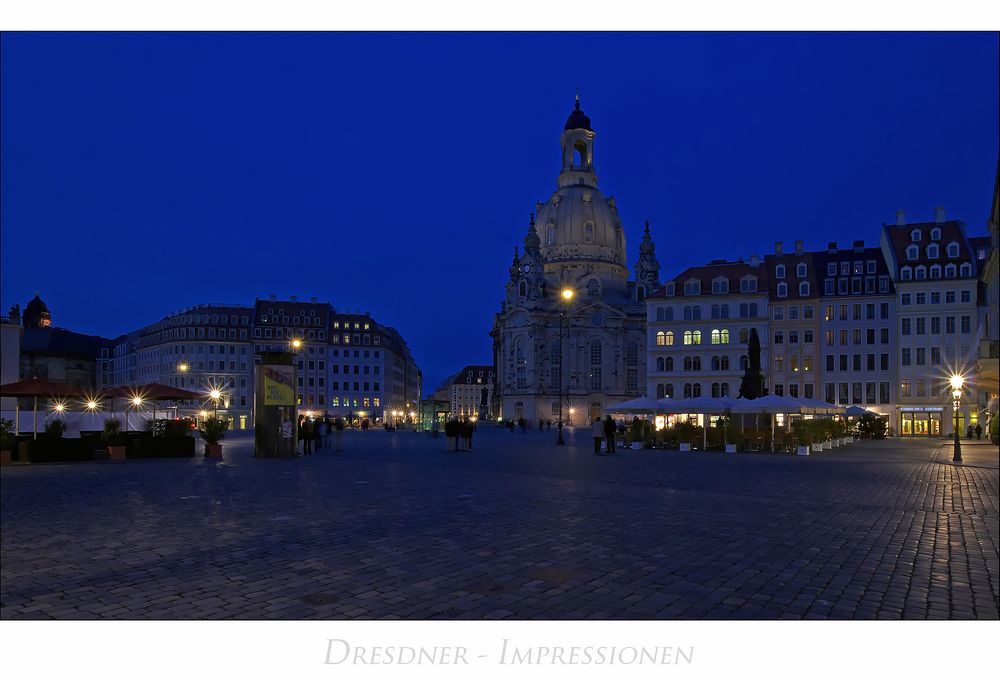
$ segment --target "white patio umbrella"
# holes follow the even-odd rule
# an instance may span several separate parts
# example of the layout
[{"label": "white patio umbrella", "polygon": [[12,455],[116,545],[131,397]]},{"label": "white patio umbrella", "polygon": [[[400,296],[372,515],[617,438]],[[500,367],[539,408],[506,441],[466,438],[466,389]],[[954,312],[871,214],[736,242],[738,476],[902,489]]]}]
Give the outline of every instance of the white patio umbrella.
[{"label": "white patio umbrella", "polygon": [[[781,414],[799,414],[812,413],[815,408],[806,406],[798,399],[788,396],[767,395],[752,400],[738,399],[731,408],[731,412],[737,414],[766,414],[770,415]],[[775,433],[775,420],[771,418],[772,452],[775,451],[774,437]]]},{"label": "white patio umbrella", "polygon": [[844,414],[845,410],[842,406],[835,405],[821,400],[808,398],[799,398],[798,400],[806,406],[810,407],[814,410],[814,414],[824,414],[829,415],[840,414]]},{"label": "white patio umbrella", "polygon": [[614,412],[638,414],[652,414],[663,411],[659,401],[643,396],[612,405],[606,408],[606,412]]},{"label": "white patio umbrella", "polygon": [[871,414],[877,414],[860,406],[854,405],[847,407],[844,411],[845,416],[852,417],[860,417]]},{"label": "white patio umbrella", "polygon": [[[726,398],[716,398],[705,396],[701,397],[672,400],[671,410],[678,414],[700,414],[704,415],[717,414],[726,414],[732,405],[736,403],[736,399]],[[707,449],[707,428],[703,428],[703,449]],[[666,399],[659,403],[664,403]]]}]

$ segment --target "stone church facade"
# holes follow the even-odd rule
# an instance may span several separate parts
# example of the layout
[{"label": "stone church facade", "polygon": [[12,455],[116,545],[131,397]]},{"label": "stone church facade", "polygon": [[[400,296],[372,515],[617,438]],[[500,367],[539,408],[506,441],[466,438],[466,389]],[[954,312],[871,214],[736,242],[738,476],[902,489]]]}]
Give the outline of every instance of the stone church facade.
[{"label": "stone church facade", "polygon": [[556,188],[546,202],[538,202],[529,223],[521,251],[516,246],[503,299],[491,332],[496,372],[495,405],[503,419],[552,420],[559,419],[560,395],[564,423],[582,425],[603,414],[608,405],[644,394],[646,370],[646,296],[660,285],[658,263],[647,223],[641,244],[635,279],[630,281],[626,260],[625,235],[614,197],[605,197],[599,190],[594,161],[595,132],[578,99],[560,138],[562,157]]}]

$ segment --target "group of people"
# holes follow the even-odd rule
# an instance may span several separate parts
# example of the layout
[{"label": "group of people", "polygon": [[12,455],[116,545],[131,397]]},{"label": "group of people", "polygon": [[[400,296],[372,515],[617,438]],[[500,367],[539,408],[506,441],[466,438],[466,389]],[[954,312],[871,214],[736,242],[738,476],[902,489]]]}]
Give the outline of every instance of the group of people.
[{"label": "group of people", "polygon": [[981,425],[977,423],[974,428],[970,423],[966,430],[966,437],[971,440],[974,436],[976,440],[981,440],[982,432],[983,430]]},{"label": "group of people", "polygon": [[343,431],[345,427],[344,419],[329,416],[316,418],[300,414],[298,424],[298,438],[302,445],[303,454],[308,455],[322,448],[330,448],[330,439],[331,433],[335,438],[336,451],[341,453]]},{"label": "group of people", "polygon": [[594,439],[594,450],[595,454],[600,455],[602,441],[606,441],[605,451],[610,454],[615,452],[615,436],[618,429],[617,425],[609,414],[603,421],[599,418],[595,418],[592,424],[592,435]]}]

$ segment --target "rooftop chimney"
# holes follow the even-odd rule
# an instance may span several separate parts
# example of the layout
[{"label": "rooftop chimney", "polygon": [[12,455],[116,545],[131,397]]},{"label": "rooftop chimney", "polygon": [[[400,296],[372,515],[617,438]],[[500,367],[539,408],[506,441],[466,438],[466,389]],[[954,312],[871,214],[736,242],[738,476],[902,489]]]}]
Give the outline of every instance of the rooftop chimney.
[{"label": "rooftop chimney", "polygon": [[781,241],[777,241],[776,243],[775,241],[775,247],[774,249],[775,255],[779,256],[782,255],[782,243]]},{"label": "rooftop chimney", "polygon": [[803,254],[803,240],[797,240],[794,242],[795,248],[795,255],[800,256]]},{"label": "rooftop chimney", "polygon": [[935,219],[937,223],[941,223],[945,222],[945,209],[942,207],[936,207],[935,210]]},{"label": "rooftop chimney", "polygon": [[837,247],[837,242],[829,242],[828,245],[828,252],[829,254],[833,254],[837,253],[838,245]]},{"label": "rooftop chimney", "polygon": [[905,218],[905,211],[901,210],[897,210],[896,215],[896,225],[906,225]]},{"label": "rooftop chimney", "polygon": [[853,248],[855,252],[862,252],[864,249],[864,240],[855,240],[853,243]]},{"label": "rooftop chimney", "polygon": [[756,267],[758,266],[760,262],[759,258],[757,254],[752,254],[749,259],[749,263],[751,267]]}]

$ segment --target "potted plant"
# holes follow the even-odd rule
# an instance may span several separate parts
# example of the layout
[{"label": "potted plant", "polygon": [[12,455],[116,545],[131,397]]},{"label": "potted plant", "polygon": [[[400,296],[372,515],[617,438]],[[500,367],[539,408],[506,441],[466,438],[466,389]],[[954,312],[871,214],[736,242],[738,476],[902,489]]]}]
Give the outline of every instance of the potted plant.
[{"label": "potted plant", "polygon": [[742,438],[742,434],[740,426],[731,416],[724,419],[723,429],[725,440],[725,453],[736,453],[738,444]]},{"label": "potted plant", "polygon": [[114,418],[109,418],[104,420],[102,439],[107,449],[109,459],[120,460],[126,459],[126,445],[125,440],[121,432],[121,421]]},{"label": "potted plant", "polygon": [[792,421],[792,430],[798,443],[796,454],[800,456],[808,456],[810,453],[810,446],[813,441],[809,421],[800,419]]},{"label": "potted plant", "polygon": [[12,449],[16,442],[16,436],[14,432],[14,426],[12,421],[8,419],[0,418],[0,464],[10,464],[12,461]]},{"label": "potted plant", "polygon": [[675,428],[676,435],[679,442],[679,447],[680,451],[690,451],[692,443],[695,437],[696,426],[689,421],[684,421],[677,424]]},{"label": "potted plant", "polygon": [[220,442],[223,439],[228,426],[228,420],[214,417],[209,417],[204,419],[199,429],[199,433],[205,444],[205,456],[222,456],[222,446]]}]

